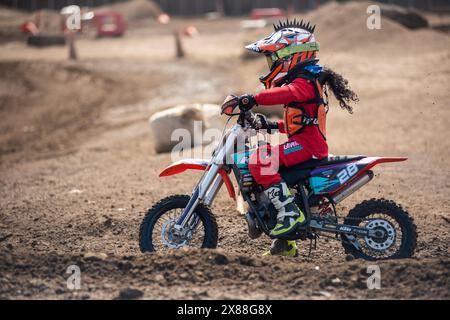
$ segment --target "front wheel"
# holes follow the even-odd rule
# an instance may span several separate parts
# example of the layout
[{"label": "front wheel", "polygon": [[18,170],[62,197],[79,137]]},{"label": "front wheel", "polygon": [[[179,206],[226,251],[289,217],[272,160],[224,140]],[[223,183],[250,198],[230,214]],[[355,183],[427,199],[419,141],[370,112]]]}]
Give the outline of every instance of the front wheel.
[{"label": "front wheel", "polygon": [[353,208],[345,219],[345,224],[362,227],[364,228],[383,231],[383,238],[378,238],[364,237],[352,239],[345,235],[342,236],[342,244],[346,252],[351,254],[355,257],[367,260],[399,259],[412,257],[417,244],[417,232],[413,219],[403,208],[392,201],[381,199],[373,199],[364,201]]},{"label": "front wheel", "polygon": [[183,195],[170,196],[161,200],[150,209],[148,211],[144,218],[140,228],[139,242],[141,251],[146,252],[160,251],[172,249],[177,249],[187,246],[197,248],[216,248],[218,239],[218,227],[214,216],[210,210],[205,206],[200,204],[196,207],[195,211],[183,232],[176,231],[174,227],[183,210],[189,202],[191,196]]}]

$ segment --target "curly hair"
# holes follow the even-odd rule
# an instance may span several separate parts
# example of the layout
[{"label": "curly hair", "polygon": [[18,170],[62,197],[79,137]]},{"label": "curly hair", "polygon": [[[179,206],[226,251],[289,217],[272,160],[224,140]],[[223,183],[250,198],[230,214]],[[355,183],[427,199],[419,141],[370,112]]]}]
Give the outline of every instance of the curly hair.
[{"label": "curly hair", "polygon": [[359,100],[357,95],[350,87],[347,80],[342,75],[337,73],[328,67],[324,67],[321,76],[319,80],[322,84],[327,86],[332,92],[335,97],[338,101],[341,108],[347,110],[351,115],[353,112],[353,107],[348,104],[351,102],[358,102]]}]

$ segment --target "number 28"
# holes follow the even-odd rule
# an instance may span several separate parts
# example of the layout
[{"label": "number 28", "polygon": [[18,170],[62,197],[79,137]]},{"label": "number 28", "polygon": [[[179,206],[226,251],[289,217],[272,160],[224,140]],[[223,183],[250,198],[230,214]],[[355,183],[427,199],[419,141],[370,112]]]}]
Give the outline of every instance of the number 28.
[{"label": "number 28", "polygon": [[337,174],[337,178],[338,178],[340,183],[343,184],[346,182],[353,176],[357,173],[358,169],[357,165],[353,163],[349,165],[344,169]]}]

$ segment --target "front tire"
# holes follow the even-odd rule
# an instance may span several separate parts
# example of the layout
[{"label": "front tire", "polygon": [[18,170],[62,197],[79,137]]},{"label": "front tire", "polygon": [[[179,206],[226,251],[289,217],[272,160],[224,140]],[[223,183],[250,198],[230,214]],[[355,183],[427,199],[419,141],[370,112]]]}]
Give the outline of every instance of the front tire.
[{"label": "front tire", "polygon": [[[385,228],[389,231],[384,244],[381,240],[377,240],[370,238],[356,238],[360,246],[360,251],[353,244],[349,243],[344,235],[342,237],[342,245],[347,253],[352,255],[356,258],[361,258],[367,260],[401,259],[412,257],[417,245],[417,234],[416,227],[411,216],[399,205],[392,201],[384,199],[373,199],[366,200],[359,204],[349,211],[344,223],[348,225],[367,227],[371,226],[381,228]],[[392,230],[395,230],[395,235],[388,237]]]},{"label": "front tire", "polygon": [[[170,224],[170,213],[177,210],[181,213],[182,209],[184,209],[190,200],[190,196],[186,195],[174,195],[162,199],[151,208],[147,212],[140,227],[139,242],[141,252],[152,252],[170,248],[170,246],[156,245],[155,241],[158,234],[155,230],[155,226],[157,226],[161,218],[165,218]],[[216,220],[209,208],[199,203],[195,210],[195,214],[199,217],[199,227],[200,223],[204,230],[203,239],[199,239],[199,247],[204,248],[216,248],[218,239],[218,229]],[[167,241],[161,230],[161,237],[163,241]],[[172,219],[173,220],[178,217],[175,214]],[[189,246],[190,242],[185,245]]]}]

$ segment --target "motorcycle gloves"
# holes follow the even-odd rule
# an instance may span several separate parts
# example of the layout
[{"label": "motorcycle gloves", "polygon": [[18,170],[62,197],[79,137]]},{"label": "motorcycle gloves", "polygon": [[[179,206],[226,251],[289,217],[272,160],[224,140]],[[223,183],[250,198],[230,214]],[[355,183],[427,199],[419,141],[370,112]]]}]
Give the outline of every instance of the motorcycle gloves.
[{"label": "motorcycle gloves", "polygon": [[[227,109],[234,110],[237,106],[241,110],[245,112],[250,111],[253,107],[258,105],[253,95],[251,94],[245,94],[238,97],[232,95],[228,96],[226,100],[222,106],[222,113],[228,113],[226,112]],[[274,121],[268,120],[267,117],[262,114],[256,114],[252,120],[252,124],[255,128],[260,129],[267,130],[268,134],[272,134],[273,130],[278,130],[278,123]]]},{"label": "motorcycle gloves", "polygon": [[271,130],[278,130],[278,123],[274,121],[268,120],[266,116],[262,114],[257,113],[256,115],[255,113],[255,118],[257,119],[257,123],[258,129],[262,129],[267,130],[267,133],[272,134],[273,131]]},{"label": "motorcycle gloves", "polygon": [[249,94],[245,94],[238,97],[239,108],[243,111],[245,111],[245,112],[250,110],[256,105],[258,105],[253,95]]}]

